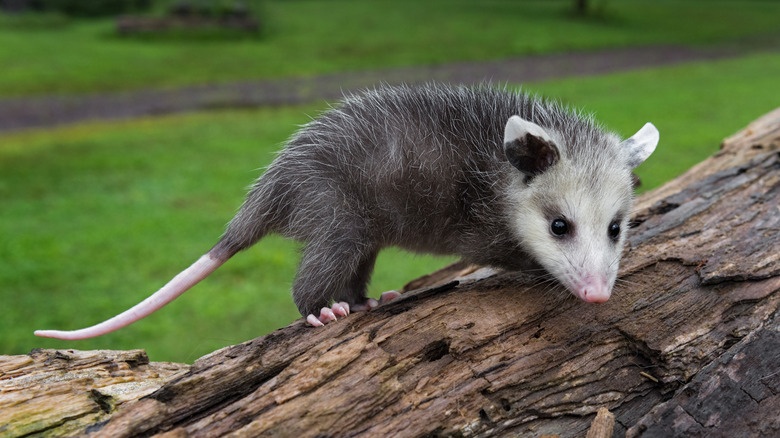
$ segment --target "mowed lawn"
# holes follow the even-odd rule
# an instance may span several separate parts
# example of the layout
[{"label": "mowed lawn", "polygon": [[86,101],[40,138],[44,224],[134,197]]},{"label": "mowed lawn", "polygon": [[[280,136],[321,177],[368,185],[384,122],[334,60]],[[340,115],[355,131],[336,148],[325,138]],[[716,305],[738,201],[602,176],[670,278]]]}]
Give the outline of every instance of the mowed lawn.
[{"label": "mowed lawn", "polygon": [[[140,301],[210,249],[244,198],[245,190],[272,158],[282,142],[300,125],[326,107],[317,106],[207,112],[110,123],[97,123],[0,137],[0,297],[5,315],[0,321],[0,354],[22,354],[33,348],[124,349],[145,348],[153,360],[189,362],[219,347],[247,340],[286,325],[299,317],[288,293],[297,262],[297,244],[272,236],[235,258],[202,283],[157,314],[117,332],[94,340],[68,342],[32,337],[33,329],[74,329],[95,323]],[[648,121],[654,122],[662,134],[657,152],[637,170],[647,189],[659,185],[716,151],[721,140],[779,104],[776,79],[780,76],[780,54],[763,54],[725,61],[707,62],[598,77],[525,84],[525,90],[556,97],[592,112],[610,128],[627,137]],[[450,261],[391,250],[382,254],[371,288],[372,294],[395,288]]]},{"label": "mowed lawn", "polygon": [[573,0],[369,0],[293,0],[249,1],[257,5],[264,31],[259,37],[221,39],[211,38],[154,40],[116,37],[114,20],[107,19],[86,21],[0,15],[0,96],[15,96],[124,90],[153,86],[164,87],[262,78],[308,75],[359,69],[432,64],[453,61],[496,59],[529,54],[575,51],[657,44],[728,44],[749,47],[776,44],[780,41],[777,19],[780,14],[780,2],[761,0],[726,1],[722,0],[593,0],[594,13],[585,18],[572,15]]}]

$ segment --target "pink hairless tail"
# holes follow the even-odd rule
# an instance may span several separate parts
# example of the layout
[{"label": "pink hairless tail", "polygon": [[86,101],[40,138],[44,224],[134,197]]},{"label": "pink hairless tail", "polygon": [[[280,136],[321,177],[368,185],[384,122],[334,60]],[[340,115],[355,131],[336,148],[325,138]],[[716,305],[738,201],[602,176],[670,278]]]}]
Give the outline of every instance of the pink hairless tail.
[{"label": "pink hairless tail", "polygon": [[135,322],[158,310],[179,296],[187,290],[205,278],[222,265],[226,261],[213,258],[208,253],[199,259],[188,268],[181,272],[163,287],[140,303],[120,314],[110,319],[90,327],[72,331],[40,330],[33,332],[37,336],[68,340],[77,340],[95,337],[112,332]]}]

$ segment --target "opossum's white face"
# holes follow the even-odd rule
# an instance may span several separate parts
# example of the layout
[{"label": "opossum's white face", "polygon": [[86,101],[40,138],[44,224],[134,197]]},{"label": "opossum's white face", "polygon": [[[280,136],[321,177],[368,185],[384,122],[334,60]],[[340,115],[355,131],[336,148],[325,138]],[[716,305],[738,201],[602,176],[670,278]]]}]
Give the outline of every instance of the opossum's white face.
[{"label": "opossum's white face", "polygon": [[517,204],[515,227],[525,246],[542,266],[570,291],[586,302],[604,302],[610,297],[617,273],[631,205],[631,183],[630,172],[601,179],[595,185],[592,177],[563,160],[546,174],[537,176],[527,187],[524,202]]},{"label": "opossum's white face", "polygon": [[510,162],[520,171],[516,183],[518,189],[510,193],[512,207],[510,213],[514,227],[524,246],[541,265],[572,293],[586,302],[603,302],[609,299],[617,274],[632,201],[632,170],[652,153],[658,141],[658,131],[649,124],[628,140],[620,142],[615,138],[610,148],[597,148],[598,152],[582,154],[575,160],[563,153],[557,145],[560,141],[537,125],[515,116],[509,120],[505,133],[505,152]]}]

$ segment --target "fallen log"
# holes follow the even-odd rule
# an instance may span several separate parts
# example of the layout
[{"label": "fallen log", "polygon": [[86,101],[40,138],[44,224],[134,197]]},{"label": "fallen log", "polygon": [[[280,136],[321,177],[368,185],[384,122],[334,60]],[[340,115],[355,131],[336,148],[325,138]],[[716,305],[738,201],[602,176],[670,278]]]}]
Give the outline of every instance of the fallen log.
[{"label": "fallen log", "polygon": [[[170,372],[154,377],[160,388],[133,401],[122,401],[100,384],[59,375],[60,381],[72,384],[67,395],[91,398],[96,416],[76,423],[65,401],[51,408],[60,418],[40,426],[36,419],[44,412],[30,407],[37,397],[49,397],[45,384],[31,400],[18,400],[20,392],[35,387],[37,380],[13,367],[28,356],[2,357],[0,363],[0,435],[25,436],[22,432],[54,435],[83,434],[116,437],[147,436],[464,436],[585,436],[592,422],[608,437],[610,427],[616,436],[777,436],[780,432],[780,262],[780,107],[724,141],[719,152],[678,178],[639,198],[615,293],[606,304],[584,304],[563,292],[551,293],[524,275],[458,265],[415,282],[400,299],[370,312],[355,314],[320,329],[311,329],[299,321],[266,336],[219,350],[196,361],[191,367],[166,364]],[[156,365],[141,362],[138,382]],[[66,353],[96,354],[116,363],[116,352]],[[52,359],[61,374],[73,370]]]},{"label": "fallen log", "polygon": [[144,350],[119,351],[33,350],[29,355],[11,356],[0,356],[0,437],[42,436],[64,436],[83,433],[89,426],[109,418],[126,404],[156,391],[164,383],[189,371],[189,365],[173,363],[150,363]]}]

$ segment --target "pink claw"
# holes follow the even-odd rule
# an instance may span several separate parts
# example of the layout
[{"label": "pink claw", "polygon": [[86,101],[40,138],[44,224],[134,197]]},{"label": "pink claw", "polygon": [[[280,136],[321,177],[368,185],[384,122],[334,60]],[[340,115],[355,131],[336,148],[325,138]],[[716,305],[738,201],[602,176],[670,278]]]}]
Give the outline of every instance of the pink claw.
[{"label": "pink claw", "polygon": [[353,306],[353,310],[358,311],[367,311],[376,308],[379,304],[379,303],[376,299],[370,298],[369,298],[362,304],[355,305]]},{"label": "pink claw", "polygon": [[341,316],[346,316],[350,314],[349,304],[345,302],[338,302],[333,304],[332,309],[335,314]]},{"label": "pink claw", "polygon": [[333,304],[331,308],[325,307],[322,308],[318,317],[313,314],[309,314],[306,318],[308,324],[315,327],[321,327],[330,322],[338,320],[337,316],[347,316],[350,312],[348,303],[344,302],[338,302]]},{"label": "pink claw", "polygon": [[400,297],[401,293],[397,291],[393,290],[389,291],[387,291],[381,294],[380,298],[380,302],[383,303],[389,302]]},{"label": "pink claw", "polygon": [[321,327],[325,325],[324,323],[320,321],[317,317],[312,314],[309,314],[306,319],[307,323],[312,326],[317,327]]},{"label": "pink claw", "polygon": [[323,307],[321,310],[320,314],[319,319],[321,322],[326,323],[337,320],[337,318],[335,314],[331,309],[327,307]]}]

